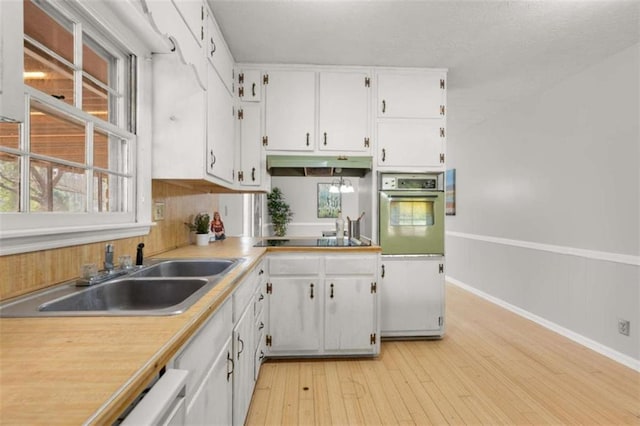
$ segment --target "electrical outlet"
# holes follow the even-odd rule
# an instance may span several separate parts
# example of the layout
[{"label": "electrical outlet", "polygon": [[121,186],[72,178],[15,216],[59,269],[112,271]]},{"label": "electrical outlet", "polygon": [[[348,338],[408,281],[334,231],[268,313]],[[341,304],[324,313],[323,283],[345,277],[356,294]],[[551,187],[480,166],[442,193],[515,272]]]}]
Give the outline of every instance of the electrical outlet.
[{"label": "electrical outlet", "polygon": [[622,319],[618,319],[618,332],[621,334],[628,336],[630,335],[630,321]]}]

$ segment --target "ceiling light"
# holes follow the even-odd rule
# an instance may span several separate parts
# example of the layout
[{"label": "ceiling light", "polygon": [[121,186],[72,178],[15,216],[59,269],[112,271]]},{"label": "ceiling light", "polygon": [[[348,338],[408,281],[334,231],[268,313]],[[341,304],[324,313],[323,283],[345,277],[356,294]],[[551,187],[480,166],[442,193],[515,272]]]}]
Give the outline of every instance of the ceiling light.
[{"label": "ceiling light", "polygon": [[23,77],[26,81],[26,79],[43,79],[47,76],[45,72],[37,71],[26,71],[23,73]]}]

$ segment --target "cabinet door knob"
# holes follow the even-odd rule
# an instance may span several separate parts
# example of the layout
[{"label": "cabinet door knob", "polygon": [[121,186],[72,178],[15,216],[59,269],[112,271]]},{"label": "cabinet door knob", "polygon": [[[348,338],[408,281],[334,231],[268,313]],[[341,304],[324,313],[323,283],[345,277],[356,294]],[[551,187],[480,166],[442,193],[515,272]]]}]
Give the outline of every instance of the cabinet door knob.
[{"label": "cabinet door knob", "polygon": [[313,299],[314,297],[314,285],[312,282],[310,285],[310,298]]},{"label": "cabinet door knob", "polygon": [[386,159],[386,151],[383,147],[382,152],[382,161],[383,163]]},{"label": "cabinet door knob", "polygon": [[381,266],[381,278],[384,278],[385,274],[385,268],[384,264],[382,265]]},{"label": "cabinet door knob", "polygon": [[330,285],[330,298],[334,298],[334,285],[332,282]]},{"label": "cabinet door knob", "polygon": [[306,145],[309,146],[310,140],[309,141],[310,135],[307,131],[306,136]]},{"label": "cabinet door knob", "polygon": [[212,57],[216,50],[216,45],[212,37],[210,41],[211,42],[211,46],[210,57],[211,55]]},{"label": "cabinet door knob", "polygon": [[252,97],[254,97],[255,99],[256,95],[256,90],[255,92],[256,84],[254,83],[252,83]]},{"label": "cabinet door knob", "polygon": [[327,134],[328,133],[324,132],[324,144],[326,147],[327,143]]},{"label": "cabinet door knob", "polygon": [[384,114],[386,111],[386,101],[384,100],[382,100],[382,113]]},{"label": "cabinet door knob", "polygon": [[253,181],[257,180],[255,178],[255,174],[256,170],[254,166],[252,169],[251,176],[252,181]]}]

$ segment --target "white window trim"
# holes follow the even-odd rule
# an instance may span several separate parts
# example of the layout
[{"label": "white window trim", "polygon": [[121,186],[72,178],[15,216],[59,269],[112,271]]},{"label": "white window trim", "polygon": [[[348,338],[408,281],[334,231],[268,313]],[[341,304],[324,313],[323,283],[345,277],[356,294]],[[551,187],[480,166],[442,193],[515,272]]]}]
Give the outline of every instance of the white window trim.
[{"label": "white window trim", "polygon": [[[64,213],[57,214],[50,212],[42,219],[36,218],[33,213],[27,215],[23,214],[18,222],[26,221],[17,230],[14,214],[0,214],[0,256],[73,246],[78,245],[147,235],[154,224],[151,220],[151,163],[152,75],[151,62],[144,59],[150,57],[149,48],[141,47],[140,41],[131,32],[131,41],[125,45],[135,46],[131,52],[138,57],[137,66],[137,95],[136,114],[138,122],[134,154],[136,181],[134,189],[134,213],[109,213],[111,223],[104,223],[105,213],[86,213],[82,214]],[[59,215],[71,219],[67,224],[60,223],[55,217]],[[112,23],[104,21],[104,28],[110,28]],[[106,126],[101,122],[99,127],[111,130],[111,126]],[[76,7],[83,8],[80,2],[73,2]],[[120,133],[124,131],[116,127],[113,133]],[[119,40],[126,42],[119,33]],[[96,16],[88,12],[88,16]]]}]

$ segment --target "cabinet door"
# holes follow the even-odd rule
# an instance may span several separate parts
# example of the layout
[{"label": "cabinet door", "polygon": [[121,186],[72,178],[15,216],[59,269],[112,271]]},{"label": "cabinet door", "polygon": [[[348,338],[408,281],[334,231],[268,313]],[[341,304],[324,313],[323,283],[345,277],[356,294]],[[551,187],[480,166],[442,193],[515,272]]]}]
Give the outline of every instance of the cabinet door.
[{"label": "cabinet door", "polygon": [[255,357],[253,305],[251,303],[245,309],[234,329],[233,338],[234,367],[233,384],[233,424],[238,425],[243,425],[247,413],[253,392],[254,378],[254,355]]},{"label": "cabinet door", "polygon": [[324,342],[325,350],[350,351],[373,350],[374,346],[371,340],[371,335],[375,333],[375,318],[374,314],[375,296],[372,290],[373,277],[326,277],[325,282],[325,337]]},{"label": "cabinet door", "polygon": [[207,10],[207,43],[205,43],[206,55],[210,63],[211,63],[229,92],[234,93],[234,72],[233,68],[234,62],[233,58],[214,18],[211,12]]},{"label": "cabinet door", "polygon": [[23,1],[0,1],[0,62],[2,69],[0,73],[0,117],[19,122],[24,121],[24,99],[23,72]]},{"label": "cabinet door", "polygon": [[322,291],[317,278],[297,278],[271,277],[271,292],[268,296],[269,301],[268,320],[269,334],[271,338],[271,345],[270,352],[315,351],[321,350],[322,327]]},{"label": "cabinet door", "polygon": [[315,118],[315,73],[311,71],[277,71],[268,73],[268,82],[265,86],[265,135],[267,139],[267,150],[313,151],[315,144],[314,140]]},{"label": "cabinet door", "polygon": [[378,166],[409,166],[442,167],[445,162],[441,162],[441,154],[444,155],[444,122],[440,120],[388,120],[379,122],[377,127],[378,135]]},{"label": "cabinet door", "polygon": [[208,91],[207,136],[208,156],[207,171],[214,176],[232,183],[234,182],[234,136],[235,110],[231,93],[227,90],[224,84],[211,65],[208,65],[209,70],[208,75]]},{"label": "cabinet door", "polygon": [[190,31],[199,44],[203,44],[204,36],[203,20],[204,14],[204,4],[200,1],[190,1],[172,0],[172,1]]},{"label": "cabinet door", "polygon": [[444,273],[440,266],[445,262],[443,258],[430,259],[426,258],[407,259],[383,257],[382,261],[383,273],[381,280],[381,336],[442,336],[444,320]]},{"label": "cabinet door", "polygon": [[232,379],[232,375],[233,365],[231,361],[232,352],[231,341],[230,337],[221,349],[219,354],[207,374],[201,386],[192,399],[191,405],[187,408],[186,425],[227,425],[231,424],[232,414],[232,394],[233,390]]},{"label": "cabinet door", "polygon": [[444,114],[443,110],[445,98],[445,72],[423,72],[417,73],[385,72],[378,74],[377,83],[378,102],[377,109],[379,118],[441,118]]},{"label": "cabinet door", "polygon": [[261,100],[262,80],[262,76],[260,70],[243,70],[238,73],[238,96],[242,101],[249,102],[258,102]]},{"label": "cabinet door", "polygon": [[369,78],[368,74],[357,72],[321,72],[319,79],[319,149],[324,150],[357,151],[368,151],[369,147],[368,117],[369,95],[370,90],[364,81]]},{"label": "cabinet door", "polygon": [[240,121],[240,170],[242,173],[242,178],[239,183],[244,186],[260,186],[262,181],[261,175],[262,167],[263,150],[261,144],[260,111],[261,113],[260,104],[256,103],[242,103],[242,118]]}]

